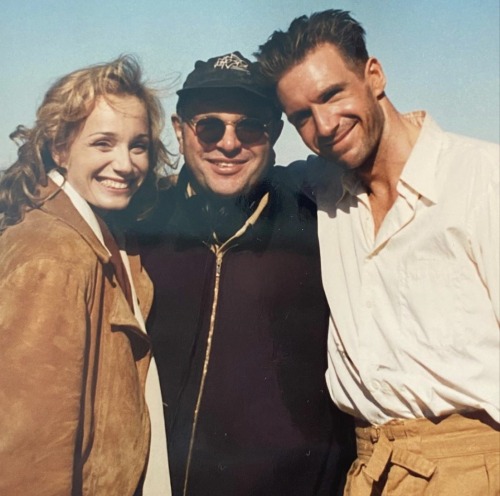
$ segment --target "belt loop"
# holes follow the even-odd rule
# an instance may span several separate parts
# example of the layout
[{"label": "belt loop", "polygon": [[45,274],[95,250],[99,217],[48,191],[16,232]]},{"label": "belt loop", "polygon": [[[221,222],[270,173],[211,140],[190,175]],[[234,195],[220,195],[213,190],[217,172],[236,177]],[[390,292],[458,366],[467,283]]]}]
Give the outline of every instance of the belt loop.
[{"label": "belt loop", "polygon": [[372,442],[373,443],[377,443],[380,438],[380,428],[377,426],[372,426],[370,429],[370,438]]},{"label": "belt loop", "polygon": [[387,425],[384,431],[385,434],[389,440],[390,441],[394,441],[396,438],[396,436],[395,436],[392,428],[391,425]]}]

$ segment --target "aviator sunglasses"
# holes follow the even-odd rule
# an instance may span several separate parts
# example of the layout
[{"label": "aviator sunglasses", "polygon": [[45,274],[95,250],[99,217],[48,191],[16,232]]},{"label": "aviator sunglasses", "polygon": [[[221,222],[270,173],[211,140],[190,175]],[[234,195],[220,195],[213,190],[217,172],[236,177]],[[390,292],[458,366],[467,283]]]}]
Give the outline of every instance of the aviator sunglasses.
[{"label": "aviator sunglasses", "polygon": [[197,119],[191,119],[187,121],[192,127],[197,137],[206,144],[213,144],[219,142],[225,134],[226,126],[230,125],[234,127],[237,138],[243,144],[250,144],[258,142],[268,131],[269,123],[265,123],[256,118],[248,117],[244,117],[235,121],[225,121],[217,117],[212,117],[208,116]]}]

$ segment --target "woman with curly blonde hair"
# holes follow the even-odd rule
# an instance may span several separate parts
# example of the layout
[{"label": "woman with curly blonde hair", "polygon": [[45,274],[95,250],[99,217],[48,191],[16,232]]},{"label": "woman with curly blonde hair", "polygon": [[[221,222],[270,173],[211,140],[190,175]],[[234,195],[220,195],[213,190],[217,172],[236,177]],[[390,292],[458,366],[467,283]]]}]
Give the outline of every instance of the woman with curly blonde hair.
[{"label": "woman with curly blonde hair", "polygon": [[169,164],[169,156],[160,138],[164,123],[163,109],[154,91],[143,83],[139,64],[132,57],[123,56],[112,62],[81,69],[59,79],[51,86],[39,108],[35,125],[30,129],[21,126],[10,136],[20,144],[17,161],[0,178],[0,494],[8,496],[16,494],[59,495],[100,495],[169,494],[168,467],[157,377],[144,324],[152,299],[152,285],[141,266],[133,243],[125,236],[127,222],[144,216],[155,200],[158,170]]}]

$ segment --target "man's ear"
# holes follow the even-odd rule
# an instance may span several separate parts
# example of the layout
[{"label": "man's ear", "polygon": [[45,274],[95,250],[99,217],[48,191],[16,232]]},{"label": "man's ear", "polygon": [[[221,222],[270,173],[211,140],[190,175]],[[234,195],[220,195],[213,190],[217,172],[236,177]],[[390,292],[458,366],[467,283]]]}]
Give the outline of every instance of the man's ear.
[{"label": "man's ear", "polygon": [[172,126],[173,126],[176,137],[179,144],[179,153],[184,154],[183,132],[182,123],[182,119],[177,115],[179,114],[172,114],[171,119]]},{"label": "man's ear", "polygon": [[282,119],[278,120],[273,121],[271,125],[270,136],[269,136],[271,144],[274,145],[280,136],[283,129],[284,123]]},{"label": "man's ear", "polygon": [[364,76],[369,83],[373,93],[376,98],[378,98],[384,94],[386,83],[386,78],[381,65],[379,61],[375,57],[370,57],[366,63]]}]

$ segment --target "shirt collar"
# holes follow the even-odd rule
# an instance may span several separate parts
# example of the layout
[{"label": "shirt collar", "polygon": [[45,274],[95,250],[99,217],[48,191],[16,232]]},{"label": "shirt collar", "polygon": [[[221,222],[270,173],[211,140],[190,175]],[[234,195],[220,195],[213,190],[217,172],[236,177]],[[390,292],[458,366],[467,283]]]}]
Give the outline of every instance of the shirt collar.
[{"label": "shirt collar", "polygon": [[95,235],[106,249],[109,252],[104,242],[103,235],[95,215],[88,203],[71,185],[64,177],[62,174],[55,169],[52,169],[47,175],[63,190],[79,213],[92,230]]},{"label": "shirt collar", "polygon": [[343,196],[347,193],[354,196],[358,195],[362,191],[364,191],[361,184],[361,180],[356,176],[355,171],[351,170],[343,171],[341,179],[342,183],[343,191]]},{"label": "shirt collar", "polygon": [[436,174],[443,137],[443,132],[431,117],[422,111],[406,114],[402,116],[421,127],[418,138],[406,163],[399,181],[409,187],[433,203],[437,203],[436,180]]},{"label": "shirt collar", "polygon": [[[443,136],[443,132],[431,117],[423,111],[416,111],[410,113],[404,114],[403,118],[407,119],[421,128],[418,138],[405,165],[400,178],[400,183],[413,190],[418,194],[426,198],[432,202],[437,204],[437,195],[436,190],[435,177]],[[348,194],[354,196],[359,195],[364,189],[359,178],[356,176],[355,171],[348,170],[342,173],[341,181],[343,190],[337,202],[337,204]]]}]

